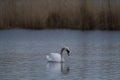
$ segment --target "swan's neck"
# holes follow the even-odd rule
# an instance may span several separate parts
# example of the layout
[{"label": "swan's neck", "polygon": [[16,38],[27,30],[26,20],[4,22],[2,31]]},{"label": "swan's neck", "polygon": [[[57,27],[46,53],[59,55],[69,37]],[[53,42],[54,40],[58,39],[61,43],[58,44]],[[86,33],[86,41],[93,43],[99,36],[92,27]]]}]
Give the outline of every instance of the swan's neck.
[{"label": "swan's neck", "polygon": [[62,48],[60,53],[61,57],[61,62],[63,62],[63,52],[65,49],[66,48]]}]

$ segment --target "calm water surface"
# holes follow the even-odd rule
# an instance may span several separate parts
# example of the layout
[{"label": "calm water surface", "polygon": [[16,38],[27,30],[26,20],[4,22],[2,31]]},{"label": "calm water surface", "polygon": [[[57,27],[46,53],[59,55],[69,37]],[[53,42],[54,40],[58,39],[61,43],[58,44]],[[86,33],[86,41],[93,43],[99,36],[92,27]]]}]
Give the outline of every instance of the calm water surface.
[{"label": "calm water surface", "polygon": [[[30,30],[1,30],[0,33],[0,80],[120,80],[120,32],[118,31],[114,32],[106,31],[87,31],[81,32],[83,31],[69,30],[36,30],[38,31]],[[46,55],[52,52],[60,52],[60,49],[64,46],[69,46],[71,50],[71,56],[69,57],[66,55],[64,55],[66,62],[62,64],[58,63],[48,63],[46,59]]]}]

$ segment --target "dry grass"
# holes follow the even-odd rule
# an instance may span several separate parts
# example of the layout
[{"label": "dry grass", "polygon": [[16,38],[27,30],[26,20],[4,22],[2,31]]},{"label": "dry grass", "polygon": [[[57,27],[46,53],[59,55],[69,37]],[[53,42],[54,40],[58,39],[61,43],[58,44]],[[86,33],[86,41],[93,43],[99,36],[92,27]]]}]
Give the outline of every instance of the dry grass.
[{"label": "dry grass", "polygon": [[[118,0],[115,0],[114,1],[114,3],[109,3],[114,0],[110,0],[101,0],[102,2],[102,4],[98,4],[100,3],[100,0],[96,1],[98,3],[95,3],[95,1],[83,0],[58,0],[54,1],[50,0],[29,0],[0,0],[0,29],[22,28],[27,29],[58,29],[62,28],[69,29],[91,30],[99,29],[100,30],[120,30],[120,12],[119,5],[117,5],[120,1],[119,2],[115,2]],[[105,5],[105,6],[102,5],[106,4]]]}]

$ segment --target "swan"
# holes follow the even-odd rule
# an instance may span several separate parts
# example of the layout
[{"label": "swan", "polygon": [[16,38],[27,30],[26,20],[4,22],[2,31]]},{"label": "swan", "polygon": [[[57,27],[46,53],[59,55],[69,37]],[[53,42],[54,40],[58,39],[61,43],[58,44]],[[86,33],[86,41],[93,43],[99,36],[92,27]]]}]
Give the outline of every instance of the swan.
[{"label": "swan", "polygon": [[50,62],[64,62],[63,52],[66,51],[68,56],[70,56],[70,49],[67,47],[63,47],[65,48],[62,48],[60,53],[51,53],[48,55],[46,57],[49,63]]}]

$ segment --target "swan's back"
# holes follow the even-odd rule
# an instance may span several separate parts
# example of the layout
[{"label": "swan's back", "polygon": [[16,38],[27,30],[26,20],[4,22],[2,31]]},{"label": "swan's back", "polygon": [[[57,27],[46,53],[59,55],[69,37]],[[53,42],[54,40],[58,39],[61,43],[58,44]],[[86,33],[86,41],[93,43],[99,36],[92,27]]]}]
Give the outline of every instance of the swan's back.
[{"label": "swan's back", "polygon": [[46,56],[47,60],[51,62],[61,62],[61,55],[58,53],[50,53],[50,54]]}]

